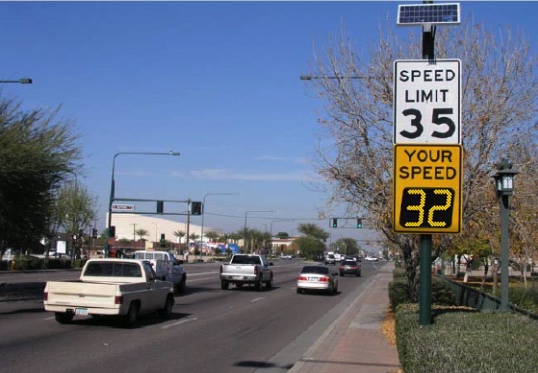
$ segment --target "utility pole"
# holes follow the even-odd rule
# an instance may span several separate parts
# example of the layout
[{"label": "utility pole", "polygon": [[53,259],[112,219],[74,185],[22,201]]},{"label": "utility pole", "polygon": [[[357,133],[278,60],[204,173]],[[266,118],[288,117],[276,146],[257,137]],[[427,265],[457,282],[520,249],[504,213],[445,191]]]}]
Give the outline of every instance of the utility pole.
[{"label": "utility pole", "polygon": [[188,254],[189,252],[189,244],[190,226],[190,207],[191,201],[190,197],[187,201],[187,214],[186,233],[187,252]]}]

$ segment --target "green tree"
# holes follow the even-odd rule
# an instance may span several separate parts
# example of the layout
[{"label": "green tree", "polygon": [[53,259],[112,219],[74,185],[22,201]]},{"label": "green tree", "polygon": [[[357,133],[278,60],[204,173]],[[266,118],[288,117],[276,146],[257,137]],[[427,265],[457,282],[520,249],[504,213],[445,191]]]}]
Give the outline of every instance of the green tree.
[{"label": "green tree", "polygon": [[302,223],[298,225],[298,231],[304,235],[314,238],[321,241],[321,242],[325,242],[330,236],[330,234],[318,226],[318,225],[310,223]]},{"label": "green tree", "polygon": [[277,238],[282,239],[287,239],[289,236],[290,235],[286,232],[278,232],[276,235]]},{"label": "green tree", "polygon": [[58,223],[58,227],[63,228],[64,232],[68,234],[71,239],[71,260],[74,261],[75,257],[80,256],[80,250],[82,246],[82,232],[91,227],[96,215],[95,206],[96,205],[95,198],[91,196],[86,187],[82,185],[75,180],[74,182],[68,182],[60,189],[56,195],[56,204],[54,210],[54,218]]},{"label": "green tree", "polygon": [[213,231],[209,231],[203,234],[208,238],[210,242],[214,242],[218,239],[219,235],[219,234]]},{"label": "green tree", "polygon": [[0,98],[0,253],[2,254],[7,246],[29,248],[35,247],[42,238],[54,236],[57,225],[53,219],[55,200],[55,192],[61,185],[64,179],[72,178],[72,174],[80,167],[75,163],[80,159],[81,151],[71,122],[58,119],[58,109],[51,111],[40,109],[25,111],[21,109],[21,104],[13,99]]},{"label": "green tree", "polygon": [[295,252],[299,251],[303,257],[307,260],[312,260],[317,259],[322,257],[325,249],[325,245],[320,240],[310,236],[303,236],[296,238],[293,242],[292,247]]},{"label": "green tree", "polygon": [[177,230],[173,232],[174,236],[178,238],[178,241],[180,245],[180,248],[182,248],[183,243],[182,245],[181,241],[184,236],[185,238],[186,233],[184,231],[180,230]]},{"label": "green tree", "polygon": [[359,248],[358,244],[356,240],[352,238],[341,238],[334,242],[334,246],[338,248],[340,253],[346,255],[357,255],[359,250]]},{"label": "green tree", "polygon": [[[394,25],[380,27],[379,43],[368,48],[369,53],[362,53],[342,31],[343,38],[332,38],[322,54],[317,54],[311,74],[321,78],[308,82],[324,104],[325,114],[318,120],[326,132],[318,150],[317,171],[327,182],[327,191],[330,195],[329,206],[345,204],[350,212],[368,218],[369,224],[382,232],[388,242],[394,243],[402,251],[413,301],[418,301],[419,235],[395,233],[392,228],[393,120],[393,62],[398,59],[422,59],[422,41],[411,30],[405,41],[400,40],[394,31]],[[462,139],[464,151],[463,180],[463,230],[461,235],[433,235],[434,258],[452,247],[457,241],[473,235],[472,229],[495,227],[497,204],[491,178],[502,154],[515,154],[525,141],[535,147],[538,88],[538,77],[536,73],[536,60],[524,38],[514,35],[508,28],[492,32],[466,19],[461,26],[437,28],[435,41],[436,58],[460,58],[462,62]]]}]

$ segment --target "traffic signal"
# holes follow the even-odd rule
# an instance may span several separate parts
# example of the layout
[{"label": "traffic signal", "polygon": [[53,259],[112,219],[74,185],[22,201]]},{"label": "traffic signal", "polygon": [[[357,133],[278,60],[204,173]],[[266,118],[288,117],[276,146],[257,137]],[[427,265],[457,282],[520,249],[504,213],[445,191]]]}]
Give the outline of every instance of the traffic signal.
[{"label": "traffic signal", "polygon": [[163,232],[161,235],[160,242],[160,246],[161,248],[165,247],[166,244],[165,235]]},{"label": "traffic signal", "polygon": [[337,219],[335,218],[331,218],[330,220],[330,224],[332,228],[337,228]]},{"label": "traffic signal", "polygon": [[96,228],[93,228],[92,231],[92,238],[95,238],[93,239],[97,238],[98,234],[98,232]]},{"label": "traffic signal", "polygon": [[357,228],[361,228],[363,227],[362,223],[362,219],[361,218],[357,218]]},{"label": "traffic signal", "polygon": [[162,201],[157,201],[156,200],[157,204],[156,210],[157,214],[163,214],[164,206],[164,202]]},{"label": "traffic signal", "polygon": [[116,233],[115,226],[110,226],[108,229],[108,234],[109,232],[108,236],[111,237],[115,237]]},{"label": "traffic signal", "polygon": [[202,202],[191,202],[191,214],[194,215],[201,215],[203,212],[203,206]]}]

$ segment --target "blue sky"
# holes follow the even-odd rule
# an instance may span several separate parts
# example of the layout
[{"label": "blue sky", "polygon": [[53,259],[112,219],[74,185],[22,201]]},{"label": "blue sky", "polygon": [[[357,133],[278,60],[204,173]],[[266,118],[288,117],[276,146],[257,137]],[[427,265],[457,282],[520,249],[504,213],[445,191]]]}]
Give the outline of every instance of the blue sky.
[{"label": "blue sky", "polygon": [[[298,223],[316,222],[336,239],[341,236],[360,238],[366,233],[356,229],[331,230],[327,219],[317,222],[318,210],[338,217],[341,212],[324,210],[326,195],[311,190],[308,185],[319,183],[311,164],[316,144],[322,134],[316,115],[322,108],[298,76],[308,72],[313,56],[313,45],[323,46],[330,34],[339,32],[343,23],[350,36],[365,48],[377,39],[377,27],[388,15],[395,24],[398,2],[299,2],[0,2],[1,79],[33,78],[33,85],[2,85],[2,96],[20,98],[24,108],[61,108],[60,117],[74,120],[84,154],[85,173],[78,178],[99,201],[97,227],[101,230],[105,225],[113,157],[117,152],[167,152],[171,149],[181,153],[181,157],[121,155],[116,158],[116,195],[131,198],[186,200],[206,200],[205,224],[232,232],[242,228],[246,211],[274,211],[270,213],[248,213],[248,225],[259,230],[268,229],[273,221],[273,233],[284,231],[294,234]],[[538,47],[536,19],[538,2],[461,2],[463,20],[473,15],[474,20],[492,27],[511,26],[520,29],[529,37],[534,55]],[[235,195],[209,195],[216,193],[239,193]],[[193,217],[193,223],[200,224],[200,217]],[[276,221],[282,219],[296,219],[292,222]],[[409,30],[402,27],[399,32],[406,34]]]}]

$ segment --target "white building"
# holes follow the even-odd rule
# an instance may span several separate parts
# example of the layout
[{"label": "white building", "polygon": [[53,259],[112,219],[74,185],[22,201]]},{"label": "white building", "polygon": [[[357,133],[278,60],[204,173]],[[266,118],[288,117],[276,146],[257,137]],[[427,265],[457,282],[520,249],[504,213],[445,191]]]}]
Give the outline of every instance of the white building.
[{"label": "white building", "polygon": [[[187,226],[186,222],[179,222],[170,220],[152,215],[127,214],[113,213],[112,216],[111,225],[116,227],[115,232],[116,239],[129,239],[138,240],[141,238],[135,232],[140,229],[145,229],[149,235],[142,238],[150,242],[157,242],[161,239],[161,234],[165,234],[165,239],[170,242],[180,243],[178,238],[173,232],[180,231],[187,233]],[[195,234],[200,236],[202,227],[191,223],[189,227],[189,235]],[[222,229],[210,227],[204,225],[204,235],[211,231],[222,235]],[[181,243],[186,243],[186,236],[182,238]]]}]

